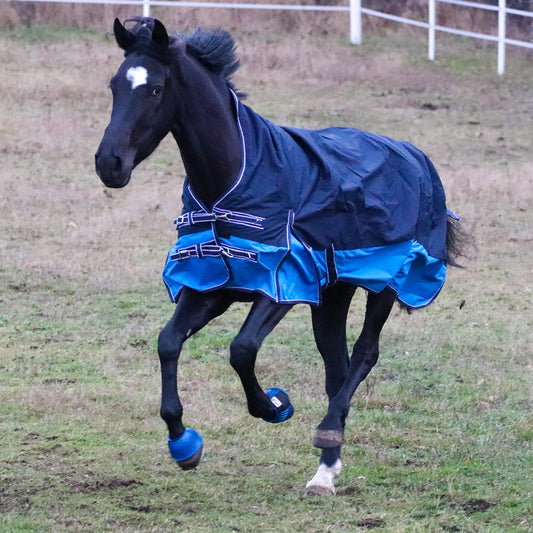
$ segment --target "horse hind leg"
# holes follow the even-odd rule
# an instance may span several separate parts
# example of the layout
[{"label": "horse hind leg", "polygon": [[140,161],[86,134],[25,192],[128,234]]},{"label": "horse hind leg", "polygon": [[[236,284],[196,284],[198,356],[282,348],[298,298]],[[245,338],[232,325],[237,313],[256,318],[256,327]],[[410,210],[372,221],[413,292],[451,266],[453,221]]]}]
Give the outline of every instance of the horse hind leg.
[{"label": "horse hind leg", "polygon": [[[359,384],[363,381],[377,361],[379,337],[382,328],[389,314],[396,297],[395,292],[387,289],[380,294],[369,294],[368,298],[364,324],[360,337],[354,346],[353,354],[346,369],[337,376],[332,387],[328,392],[330,400],[327,414],[319,426],[314,439],[314,445],[322,450],[320,465],[317,472],[307,485],[306,495],[323,494],[335,494],[335,479],[340,473],[342,466],[340,459],[341,446],[343,442],[345,421],[348,413],[351,399]],[[346,343],[345,332],[346,317],[344,315],[344,332],[337,331],[337,335],[341,336],[344,344]],[[319,323],[327,324],[327,318],[331,311],[322,318],[318,312]],[[338,385],[339,378],[343,379],[342,385]],[[342,306],[337,306],[338,314]],[[329,357],[334,357],[326,355],[325,360]],[[317,329],[315,326],[315,337]]]},{"label": "horse hind leg", "polygon": [[335,448],[341,445],[343,441],[345,420],[349,411],[351,399],[357,388],[366,377],[378,360],[379,352],[379,339],[381,331],[389,315],[397,295],[392,289],[387,288],[379,293],[368,293],[364,324],[360,335],[354,346],[346,379],[336,395],[329,401],[328,412],[318,427],[314,440],[314,445],[320,449]]},{"label": "horse hind leg", "polygon": [[[342,386],[348,373],[349,360],[346,336],[346,324],[349,307],[356,288],[352,284],[338,283],[326,289],[323,294],[321,306],[312,308],[312,314],[313,330],[317,347],[323,359],[325,368],[325,384],[326,392],[330,401],[335,397]],[[335,481],[341,471],[341,445],[336,447],[322,450],[318,469],[316,473],[306,486],[306,495],[335,495]]]},{"label": "horse hind leg", "polygon": [[186,339],[206,325],[210,320],[224,312],[234,300],[229,294],[223,292],[199,293],[190,289],[184,289],[177,302],[173,316],[160,333],[158,343],[158,351],[160,360],[162,384],[161,407],[160,413],[168,428],[169,434],[169,450],[172,456],[182,469],[188,469],[195,468],[199,463],[202,453],[202,439],[200,435],[190,428],[185,428],[182,422],[183,408],[178,395],[177,380],[178,362],[182,347]]}]

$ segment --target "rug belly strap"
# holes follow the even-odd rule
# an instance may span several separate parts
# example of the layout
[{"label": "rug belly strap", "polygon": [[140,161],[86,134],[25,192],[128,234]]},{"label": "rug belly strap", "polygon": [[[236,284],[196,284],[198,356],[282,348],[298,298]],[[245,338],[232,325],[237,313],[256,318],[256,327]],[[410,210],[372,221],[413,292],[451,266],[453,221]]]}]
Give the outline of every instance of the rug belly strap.
[{"label": "rug belly strap", "polygon": [[225,256],[232,258],[250,260],[248,261],[257,262],[258,253],[252,251],[236,247],[225,245],[218,245],[215,240],[198,244],[187,247],[175,249],[170,256],[170,260],[175,261],[181,261],[192,258],[215,257]]}]

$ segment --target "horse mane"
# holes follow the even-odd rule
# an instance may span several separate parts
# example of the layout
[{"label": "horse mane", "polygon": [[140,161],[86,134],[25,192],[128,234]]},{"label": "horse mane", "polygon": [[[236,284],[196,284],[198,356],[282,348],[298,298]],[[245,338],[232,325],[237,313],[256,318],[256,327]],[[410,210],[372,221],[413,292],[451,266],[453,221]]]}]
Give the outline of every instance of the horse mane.
[{"label": "horse mane", "polygon": [[153,19],[142,17],[132,17],[125,22],[135,22],[135,26],[130,30],[135,36],[135,44],[127,50],[126,55],[134,51],[141,52],[165,63],[171,63],[175,57],[172,45],[178,38],[185,42],[187,52],[206,68],[212,72],[223,76],[228,87],[239,95],[242,99],[245,95],[236,89],[231,79],[241,64],[237,58],[235,41],[229,32],[222,29],[208,30],[200,27],[188,34],[169,35],[171,45],[164,51],[151,40],[151,33],[153,29]]},{"label": "horse mane", "polygon": [[180,36],[185,42],[187,47],[187,51],[208,69],[216,74],[222,74],[229,88],[237,92],[232,81],[233,75],[241,65],[236,54],[236,46],[233,38],[230,33],[222,29],[208,30],[200,27],[195,29],[192,33]]}]

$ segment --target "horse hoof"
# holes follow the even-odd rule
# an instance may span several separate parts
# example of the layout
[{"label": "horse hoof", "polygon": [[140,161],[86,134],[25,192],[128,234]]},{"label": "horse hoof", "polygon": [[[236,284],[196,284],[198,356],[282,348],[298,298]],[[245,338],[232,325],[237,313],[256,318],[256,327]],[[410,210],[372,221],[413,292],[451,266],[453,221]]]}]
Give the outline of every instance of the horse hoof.
[{"label": "horse hoof", "polygon": [[344,441],[344,432],[337,430],[324,430],[318,429],[313,440],[313,446],[321,449],[334,448],[338,447],[342,445]]},{"label": "horse hoof", "polygon": [[168,436],[168,444],[170,453],[172,457],[182,469],[187,470],[195,468],[199,463],[202,455],[203,447],[203,437],[191,428],[186,428],[183,434],[177,439],[172,440]]},{"label": "horse hoof", "polygon": [[306,497],[317,496],[334,496],[336,493],[334,487],[328,487],[321,485],[310,485],[306,487],[305,495]]},{"label": "horse hoof", "polygon": [[275,408],[275,416],[272,418],[263,418],[264,421],[271,423],[278,423],[283,422],[291,418],[294,412],[294,409],[286,392],[278,388],[270,388],[265,392],[270,398],[272,403]]},{"label": "horse hoof", "polygon": [[203,445],[194,455],[187,459],[183,461],[178,461],[177,463],[179,467],[183,470],[191,470],[197,467],[201,459],[203,451]]},{"label": "horse hoof", "polygon": [[333,465],[329,466],[324,463],[320,464],[316,473],[312,479],[306,484],[306,496],[325,495],[335,495],[335,479],[340,475],[342,468],[342,462],[338,458]]}]

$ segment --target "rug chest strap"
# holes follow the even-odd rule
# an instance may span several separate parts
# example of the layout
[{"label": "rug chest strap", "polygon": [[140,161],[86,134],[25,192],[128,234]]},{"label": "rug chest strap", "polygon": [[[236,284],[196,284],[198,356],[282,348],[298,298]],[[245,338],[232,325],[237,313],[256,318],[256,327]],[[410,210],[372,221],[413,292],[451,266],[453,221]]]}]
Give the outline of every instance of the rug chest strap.
[{"label": "rug chest strap", "polygon": [[240,225],[257,229],[263,229],[263,223],[266,218],[246,213],[227,210],[215,207],[212,212],[198,211],[190,211],[183,214],[173,221],[176,229],[200,223],[209,223],[219,221]]}]

